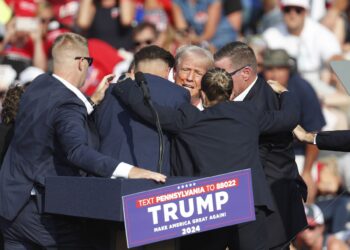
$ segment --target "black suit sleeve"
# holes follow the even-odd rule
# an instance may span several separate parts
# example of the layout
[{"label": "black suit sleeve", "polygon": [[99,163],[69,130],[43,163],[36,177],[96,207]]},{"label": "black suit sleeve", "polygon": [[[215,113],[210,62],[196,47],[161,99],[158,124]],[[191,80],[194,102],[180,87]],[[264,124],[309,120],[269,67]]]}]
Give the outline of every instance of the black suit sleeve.
[{"label": "black suit sleeve", "polygon": [[110,157],[105,156],[88,146],[88,137],[86,129],[86,116],[87,116],[85,107],[74,103],[66,103],[58,106],[54,116],[54,130],[59,141],[69,161],[86,171],[103,177],[111,177],[115,169],[120,162]]},{"label": "black suit sleeve", "polygon": [[[136,84],[135,82],[130,79],[128,79],[116,85],[113,90],[113,95],[120,101],[126,105],[129,109],[135,113],[141,118],[151,124],[155,126],[155,119],[150,107],[144,102],[142,93],[140,88]],[[163,129],[167,131],[175,134],[179,133],[186,127],[190,125],[196,115],[200,111],[195,108],[191,104],[187,103],[182,104],[179,109],[176,109],[162,106],[155,103],[154,102],[154,106],[158,113],[160,122]]]},{"label": "black suit sleeve", "polygon": [[275,111],[259,112],[259,123],[260,133],[264,134],[265,133],[273,133],[285,131],[292,131],[297,125],[299,121],[300,113],[300,107],[298,103],[295,99],[293,94],[290,92],[283,92],[280,97],[280,110]]},{"label": "black suit sleeve", "polygon": [[326,131],[317,133],[316,139],[316,143],[319,149],[324,150],[341,151],[346,152],[350,152],[350,130],[344,130],[342,131]]}]

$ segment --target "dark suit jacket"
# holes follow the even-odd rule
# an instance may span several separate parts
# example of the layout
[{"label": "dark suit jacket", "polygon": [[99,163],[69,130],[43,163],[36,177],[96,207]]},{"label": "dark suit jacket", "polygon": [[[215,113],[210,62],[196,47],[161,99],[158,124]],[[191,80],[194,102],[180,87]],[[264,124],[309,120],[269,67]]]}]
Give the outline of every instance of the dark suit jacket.
[{"label": "dark suit jacket", "polygon": [[[146,125],[139,120],[136,116],[128,111],[123,104],[122,104],[111,95],[112,87],[107,91],[109,92],[94,114],[95,121],[100,138],[100,152],[107,155],[127,163],[139,166],[153,171],[157,171],[158,158],[159,154],[159,143],[157,131],[151,126]],[[190,101],[189,92],[183,88],[160,77],[153,75],[145,74],[152,100],[162,105],[169,107],[179,107],[182,103]],[[163,172],[166,176],[170,174],[170,146],[169,137],[165,134],[164,138],[165,146],[164,151]]]},{"label": "dark suit jacket", "polygon": [[344,130],[342,131],[324,131],[317,133],[316,139],[316,143],[319,149],[324,150],[341,151],[346,152],[350,152],[350,130]]},{"label": "dark suit jacket", "polygon": [[[14,130],[14,124],[8,125],[1,123],[0,126],[0,164],[2,164],[5,154],[6,153],[11,140],[13,136]],[[1,165],[0,167],[1,169]]]},{"label": "dark suit jacket", "polygon": [[91,136],[88,129],[86,108],[82,101],[71,91],[55,78],[47,74],[43,74],[34,80],[23,95],[21,100],[18,114],[16,120],[14,135],[7,152],[0,173],[0,216],[12,221],[29,199],[34,186],[45,187],[45,178],[51,176],[78,176],[80,169],[93,174],[104,177],[111,177],[119,161],[103,155],[87,146],[91,143]]},{"label": "dark suit jacket", "polygon": [[[295,157],[293,149],[293,137],[291,132],[275,133],[265,134],[260,137],[259,142],[260,155],[267,180],[270,185],[274,198],[278,210],[268,218],[270,240],[270,247],[288,242],[301,230],[307,225],[302,201],[302,195],[306,200],[306,186],[299,175],[295,161]],[[266,82],[266,81],[259,77],[257,81],[244,100],[254,102],[257,109],[262,111],[280,110],[280,100],[276,94]],[[296,102],[294,105],[299,108]]]},{"label": "dark suit jacket", "polygon": [[[283,105],[286,112],[273,112],[267,115],[259,116],[254,106],[248,103],[241,103],[225,102],[217,105],[202,112],[190,104],[183,104],[178,110],[161,106],[155,104],[163,129],[175,135],[174,140],[182,142],[188,148],[195,165],[194,176],[210,176],[243,169],[251,168],[255,205],[258,206],[266,206],[270,211],[274,209],[269,188],[267,184],[259,157],[258,139],[260,132],[277,131],[294,128],[298,121],[298,115],[297,110],[293,104],[293,100],[287,93]],[[119,100],[129,106],[137,114],[147,121],[153,123],[152,114],[147,106],[143,102],[140,90],[132,80],[128,80],[123,83],[117,85],[113,91]]]}]

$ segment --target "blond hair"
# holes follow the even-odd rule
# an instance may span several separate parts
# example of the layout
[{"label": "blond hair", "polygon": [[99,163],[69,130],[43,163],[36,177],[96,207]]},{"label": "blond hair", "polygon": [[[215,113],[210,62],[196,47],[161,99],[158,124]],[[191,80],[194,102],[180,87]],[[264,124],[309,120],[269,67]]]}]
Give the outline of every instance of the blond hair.
[{"label": "blond hair", "polygon": [[52,54],[54,65],[58,65],[66,63],[69,58],[73,61],[75,57],[82,56],[86,56],[84,55],[88,53],[88,44],[86,39],[80,35],[75,33],[67,32],[57,37],[54,42],[52,48]]}]

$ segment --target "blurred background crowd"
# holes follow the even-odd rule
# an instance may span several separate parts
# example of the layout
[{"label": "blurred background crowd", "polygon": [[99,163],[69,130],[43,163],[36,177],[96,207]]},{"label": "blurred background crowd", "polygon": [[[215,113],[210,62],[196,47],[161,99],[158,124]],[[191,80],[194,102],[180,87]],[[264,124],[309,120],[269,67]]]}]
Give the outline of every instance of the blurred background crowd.
[{"label": "blurred background crowd", "polygon": [[[301,125],[308,131],[335,130],[348,129],[350,118],[350,97],[330,67],[329,61],[350,59],[350,6],[347,0],[283,0],[284,4],[283,8],[279,0],[75,0],[0,0],[0,102],[1,105],[8,90],[26,84],[42,72],[51,71],[52,66],[50,53],[51,45],[57,36],[68,31],[78,33],[88,38],[90,54],[95,60],[89,70],[88,78],[82,90],[87,95],[91,95],[104,75],[114,72],[117,78],[129,69],[134,53],[144,46],[155,44],[175,54],[177,48],[185,44],[194,44],[208,49],[213,53],[227,43],[238,40],[248,43],[256,53],[260,74],[267,79],[276,80],[295,92],[302,105]],[[336,250],[337,239],[350,245],[350,153],[319,152],[315,145],[305,145],[295,142],[296,161],[300,172],[307,183],[309,190],[308,206],[306,210],[311,226],[297,237],[295,245],[297,249],[321,249],[320,245]]]}]

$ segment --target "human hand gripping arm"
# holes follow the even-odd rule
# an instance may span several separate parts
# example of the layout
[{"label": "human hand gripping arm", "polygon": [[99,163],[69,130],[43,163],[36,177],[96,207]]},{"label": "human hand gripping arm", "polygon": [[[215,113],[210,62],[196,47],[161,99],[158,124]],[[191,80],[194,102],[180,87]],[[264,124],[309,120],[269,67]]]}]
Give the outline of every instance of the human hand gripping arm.
[{"label": "human hand gripping arm", "polygon": [[[153,125],[155,125],[154,115],[150,108],[144,101],[143,96],[141,90],[134,81],[129,78],[118,84],[114,87],[112,93],[117,99],[123,103],[132,111],[145,121]],[[180,109],[165,107],[154,103],[153,104],[158,113],[160,122],[163,129],[173,133],[179,133],[190,120],[184,111]],[[189,104],[183,104],[182,107],[188,108],[186,105],[193,107]]]},{"label": "human hand gripping arm", "polygon": [[105,93],[109,86],[111,82],[115,76],[114,74],[110,74],[105,76],[104,77],[99,84],[94,93],[91,97],[90,99],[94,105],[98,105],[103,99],[105,95]]},{"label": "human hand gripping arm", "polygon": [[304,128],[299,125],[293,130],[293,133],[298,140],[302,142],[313,144],[315,144],[316,135],[318,134],[314,133],[311,133],[304,130]]},{"label": "human hand gripping arm", "polygon": [[324,150],[340,151],[345,152],[350,152],[350,130],[327,131],[323,131],[316,133],[307,132],[299,126],[294,129],[293,133],[300,141],[309,143],[316,144],[319,149]]}]

